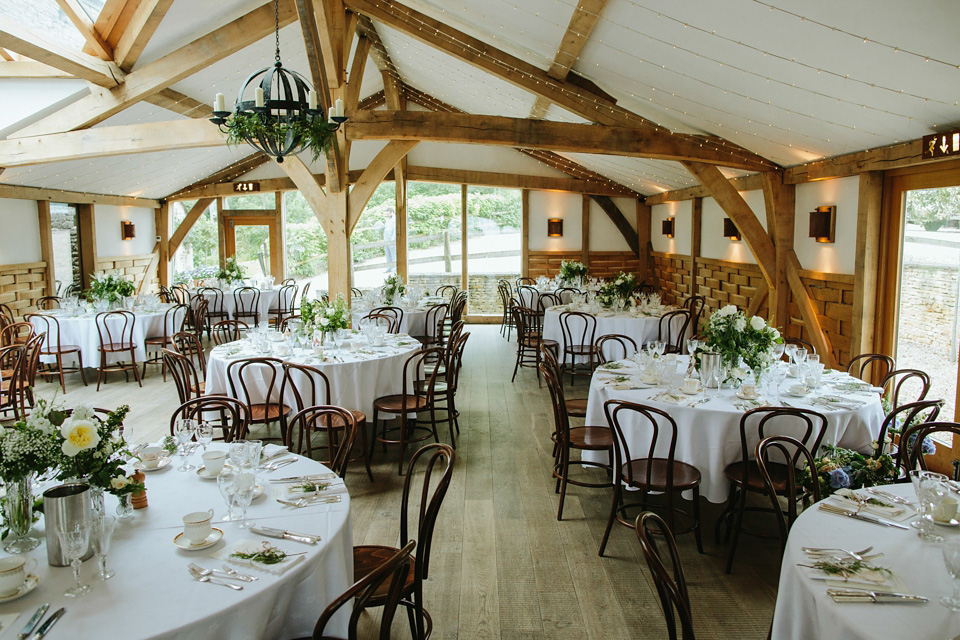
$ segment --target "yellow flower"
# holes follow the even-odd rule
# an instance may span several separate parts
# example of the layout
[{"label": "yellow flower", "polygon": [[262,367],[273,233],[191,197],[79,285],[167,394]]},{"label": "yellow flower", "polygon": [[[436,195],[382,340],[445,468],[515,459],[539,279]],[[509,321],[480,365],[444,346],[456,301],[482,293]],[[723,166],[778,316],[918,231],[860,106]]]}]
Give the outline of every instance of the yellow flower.
[{"label": "yellow flower", "polygon": [[61,429],[61,435],[65,438],[62,446],[62,450],[65,455],[72,457],[81,451],[96,447],[100,441],[100,437],[97,431],[96,425],[91,420],[72,420],[64,423]]},{"label": "yellow flower", "polygon": [[111,486],[114,490],[118,490],[122,489],[129,484],[129,479],[125,476],[121,475],[110,479]]}]

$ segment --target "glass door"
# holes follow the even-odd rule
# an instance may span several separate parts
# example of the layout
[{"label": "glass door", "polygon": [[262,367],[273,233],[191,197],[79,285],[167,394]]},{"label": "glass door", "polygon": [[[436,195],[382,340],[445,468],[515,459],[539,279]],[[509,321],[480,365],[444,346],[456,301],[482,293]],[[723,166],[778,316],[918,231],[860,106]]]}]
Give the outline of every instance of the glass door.
[{"label": "glass door", "polygon": [[522,222],[522,191],[515,189],[470,186],[467,190],[466,229],[467,280],[468,290],[467,315],[472,316],[502,316],[502,307],[497,288],[498,279],[505,279],[512,283],[521,275],[522,241],[521,232]]},{"label": "glass door", "polygon": [[275,244],[279,239],[279,232],[275,219],[256,216],[232,216],[225,210],[224,217],[226,257],[235,256],[246,277],[261,277],[267,275],[274,275],[276,284],[284,279],[276,264],[278,252]]}]

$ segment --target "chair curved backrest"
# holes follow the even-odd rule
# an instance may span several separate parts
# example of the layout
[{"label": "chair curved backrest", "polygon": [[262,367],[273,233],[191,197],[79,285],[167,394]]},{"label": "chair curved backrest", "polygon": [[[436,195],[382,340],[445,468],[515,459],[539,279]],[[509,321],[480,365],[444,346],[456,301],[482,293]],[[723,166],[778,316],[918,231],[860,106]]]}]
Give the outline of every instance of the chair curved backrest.
[{"label": "chair curved backrest", "polygon": [[[237,399],[226,396],[212,395],[193,398],[183,403],[175,410],[170,419],[170,435],[174,435],[174,426],[177,419],[186,418],[209,422],[215,422],[221,433],[215,440],[222,440],[227,443],[245,438],[249,420],[249,411],[246,405]],[[211,412],[218,416],[218,420],[209,420]]]},{"label": "chair curved backrest", "polygon": [[[695,640],[689,595],[675,539],[666,522],[658,515],[652,512],[642,512],[636,518],[635,529],[645,559],[661,601],[661,605],[665,618],[669,640],[677,640],[677,619],[679,617],[683,640]],[[669,559],[670,570],[661,554],[655,539],[662,536]]]},{"label": "chair curved backrest", "polygon": [[688,311],[690,315],[690,321],[691,333],[695,334],[699,332],[700,321],[705,305],[705,296],[693,295],[684,300],[682,307]]},{"label": "chair curved backrest", "polygon": [[362,298],[363,294],[362,290],[356,287],[351,287],[351,296],[354,297],[358,297]]},{"label": "chair curved backrest", "polygon": [[37,299],[36,306],[38,310],[44,311],[58,309],[60,308],[60,297],[53,295],[55,296],[43,296]]},{"label": "chair curved backrest", "polygon": [[[669,488],[673,486],[674,462],[678,431],[676,423],[670,414],[654,407],[621,400],[609,400],[604,403],[604,411],[607,421],[614,433],[615,469],[619,480],[633,486],[640,484],[652,486],[652,475],[656,465],[652,464],[654,459],[667,460],[666,471],[666,483]],[[638,432],[644,433],[644,442],[649,435],[649,445],[646,452],[631,452],[628,437]],[[635,478],[633,460],[647,460],[644,479]],[[621,424],[623,412],[634,414],[634,418],[637,422],[627,427]],[[667,442],[666,447],[662,444],[658,447],[661,437]],[[666,448],[667,455],[657,455],[658,448],[661,453]]]},{"label": "chair curved backrest", "polygon": [[[787,537],[789,530],[798,517],[797,508],[797,499],[804,493],[804,488],[798,481],[797,476],[802,464],[806,464],[807,473],[813,480],[811,489],[813,502],[818,502],[821,497],[818,471],[813,455],[799,440],[788,435],[768,436],[757,444],[755,455],[766,490],[777,518],[782,550],[786,548]],[[787,509],[786,515],[777,496],[785,496]]]},{"label": "chair curved backrest", "polygon": [[[638,346],[632,337],[621,334],[606,334],[599,337],[596,342],[596,346],[601,362],[604,362],[629,358],[638,351]],[[607,358],[604,354],[605,349],[615,350],[615,345],[619,347],[622,351],[622,356],[618,358]]]},{"label": "chair curved backrest", "polygon": [[295,306],[297,293],[299,288],[291,279],[289,284],[285,284],[280,288],[278,297],[276,310],[283,316],[292,314]]},{"label": "chair curved backrest", "polygon": [[190,358],[172,349],[162,348],[161,353],[162,360],[167,371],[172,374],[178,392],[178,396],[181,404],[200,395],[198,385],[199,380],[194,366]]},{"label": "chair curved backrest", "polygon": [[371,312],[362,317],[358,322],[358,329],[363,327],[370,323],[383,322],[386,326],[386,332],[393,334],[398,333],[398,323],[395,316],[384,314]]},{"label": "chair curved backrest", "polygon": [[847,366],[847,372],[863,380],[868,380],[864,377],[869,370],[871,376],[871,380],[881,380],[891,371],[896,369],[895,359],[887,355],[875,353],[868,353],[859,355],[851,359]]},{"label": "chair curved backrest", "polygon": [[449,317],[453,323],[463,320],[463,315],[467,302],[467,292],[462,290],[455,294],[451,303]]},{"label": "chair curved backrest", "polygon": [[565,352],[572,347],[588,345],[593,346],[596,341],[596,317],[588,313],[573,311],[563,311],[559,318],[563,339],[563,348]]},{"label": "chair curved backrest", "polygon": [[806,340],[800,338],[790,337],[784,337],[784,344],[792,344],[798,347],[806,348],[808,354],[816,354],[817,351],[813,344]]},{"label": "chair curved backrest", "polygon": [[201,372],[205,378],[206,375],[204,350],[197,334],[187,331],[179,331],[172,336],[173,344],[177,352],[189,358],[193,361],[195,357],[199,363]]},{"label": "chair curved backrest", "polygon": [[8,346],[14,344],[26,344],[27,341],[35,335],[35,326],[27,321],[9,323],[0,330],[0,346]]},{"label": "chair curved backrest", "polygon": [[666,345],[664,353],[682,353],[684,345],[684,341],[687,330],[691,322],[691,314],[689,310],[685,309],[681,309],[664,314],[660,319],[659,326],[658,340],[663,341]]},{"label": "chair curved backrest", "polygon": [[540,315],[544,314],[546,309],[562,304],[559,295],[552,293],[543,293],[538,296],[537,310]]},{"label": "chair curved backrest", "polygon": [[309,407],[321,405],[328,405],[330,401],[330,384],[329,379],[324,372],[317,368],[309,365],[286,361],[282,363],[283,373],[280,389],[280,398],[287,397],[288,391],[293,394],[296,411],[301,411]]},{"label": "chair curved backrest", "polygon": [[894,410],[899,406],[901,393],[906,393],[905,387],[915,387],[918,383],[920,388],[916,398],[908,401],[912,403],[925,400],[931,386],[930,376],[922,370],[914,369],[897,369],[889,372],[883,379],[880,385],[889,395]]},{"label": "chair curved backrest", "polygon": [[449,305],[445,303],[433,306],[427,311],[425,319],[425,335],[431,344],[442,342],[444,327],[447,317]]},{"label": "chair curved backrest", "polygon": [[220,288],[214,287],[202,287],[196,292],[198,296],[208,301],[208,315],[215,318],[226,317],[227,313],[224,309],[224,293]]},{"label": "chair curved backrest", "polygon": [[894,452],[895,472],[895,478],[906,480],[908,468],[910,447],[906,437],[909,431],[924,423],[935,422],[945,402],[937,399],[904,404],[892,410],[884,419],[877,440],[879,445],[875,456],[883,454],[888,431],[899,431],[901,436],[899,444]]},{"label": "chair curved backrest", "polygon": [[522,284],[518,284],[517,289],[517,297],[522,305],[528,308],[536,308],[536,301],[539,295],[539,293],[536,288],[530,285]]},{"label": "chair curved backrest", "polygon": [[330,620],[344,605],[351,604],[352,610],[348,624],[348,640],[358,640],[358,626],[359,620],[367,604],[375,593],[382,592],[381,585],[390,581],[380,618],[380,627],[378,640],[390,640],[392,623],[401,598],[404,584],[409,571],[409,559],[416,544],[415,540],[410,540],[396,553],[379,564],[376,568],[350,587],[327,606],[316,623],[311,640],[341,640],[322,634]]},{"label": "chair curved backrest", "polygon": [[179,284],[174,284],[169,290],[175,299],[175,302],[181,304],[189,304],[191,297],[189,290],[186,286]]},{"label": "chair curved backrest", "polygon": [[245,318],[243,317],[254,318],[254,324],[259,323],[260,295],[260,290],[254,287],[244,286],[233,291],[235,305],[234,308],[234,319]]},{"label": "chair curved backrest", "polygon": [[298,313],[303,302],[308,300],[308,293],[312,284],[311,281],[306,281],[304,284],[300,294],[299,302],[295,305],[295,312]]},{"label": "chair curved backrest", "polygon": [[571,287],[559,287],[554,293],[560,302],[558,304],[569,304],[572,300],[574,295],[581,295],[583,292],[579,289]]},{"label": "chair curved backrest", "polygon": [[207,298],[196,297],[193,301],[193,306],[189,315],[190,322],[196,335],[200,338],[203,330],[208,326],[208,317],[209,301]]},{"label": "chair curved backrest", "polygon": [[634,289],[634,293],[639,294],[651,294],[655,293],[656,289],[654,285],[650,283],[644,282],[638,284]]},{"label": "chair curved backrest", "polygon": [[398,333],[402,324],[404,312],[401,308],[393,306],[382,306],[380,307],[376,307],[371,309],[368,315],[373,314],[380,314],[392,316],[395,320],[395,328],[390,331],[390,333]]},{"label": "chair curved backrest", "polygon": [[518,277],[515,281],[515,285],[518,290],[521,286],[528,285],[536,285],[536,280],[531,277]]},{"label": "chair curved backrest", "polygon": [[14,418],[18,420],[25,415],[27,407],[24,386],[25,375],[23,370],[28,367],[26,349],[25,345],[17,344],[13,345],[0,346],[0,368],[9,371],[8,375],[5,379],[8,383],[5,393],[0,387],[0,410],[5,411],[13,409]]},{"label": "chair curved backrest", "polygon": [[[238,359],[229,363],[227,369],[227,376],[232,396],[241,399],[250,409],[253,414],[253,407],[259,405],[264,407],[263,415],[270,415],[270,408],[277,407],[279,415],[283,414],[282,408],[283,402],[275,392],[278,388],[277,379],[283,363],[282,359],[271,357],[251,357]],[[262,400],[253,394],[255,380],[257,387],[263,387]],[[242,395],[238,394],[237,386],[238,382]],[[252,414],[251,419],[256,417]]]},{"label": "chair curved backrest", "polygon": [[327,443],[328,455],[326,465],[341,478],[345,476],[347,466],[358,432],[358,425],[352,412],[344,408],[330,405],[317,405],[305,408],[297,413],[289,422],[285,441],[292,445],[294,432],[298,432],[300,436],[296,453],[303,453],[302,444],[306,440],[306,456],[312,457],[310,434],[316,431],[325,431],[327,435]]},{"label": "chair curved backrest", "polygon": [[287,327],[294,322],[298,322],[302,323],[302,317],[299,315],[289,315],[284,318],[280,323],[279,327],[279,331],[282,333],[286,331]]},{"label": "chair curved backrest", "polygon": [[129,349],[133,342],[133,335],[136,319],[132,312],[124,310],[117,310],[97,313],[95,320],[100,342],[100,349]]},{"label": "chair curved backrest", "polygon": [[182,331],[186,319],[189,311],[189,306],[177,304],[168,308],[164,314],[164,318],[162,336],[164,344],[168,344],[174,335]]},{"label": "chair curved backrest", "polygon": [[229,342],[233,342],[241,339],[244,333],[249,330],[249,326],[244,322],[236,320],[225,320],[215,324],[212,329],[212,333],[213,339],[216,345],[221,345]]},{"label": "chair curved backrest", "polygon": [[24,315],[24,319],[32,324],[42,332],[46,334],[45,347],[42,351],[43,355],[56,354],[61,348],[61,339],[60,324],[58,318],[53,315],[41,313],[32,313]]},{"label": "chair curved backrest", "polygon": [[827,419],[823,414],[809,409],[781,407],[758,407],[741,415],[740,424],[741,458],[743,486],[750,486],[751,466],[749,462],[756,452],[756,444],[771,435],[790,435],[805,446],[816,455],[827,429]]},{"label": "chair curved backrest", "polygon": [[[400,518],[400,541],[416,539],[419,548],[415,562],[415,580],[419,582],[428,577],[430,554],[437,516],[451,481],[455,455],[453,448],[445,443],[427,445],[416,452],[410,460],[404,482]],[[411,493],[415,473],[422,459],[423,477],[419,500],[411,504]],[[416,536],[409,535],[415,525]],[[416,507],[416,512],[411,514],[411,506]],[[434,483],[435,474],[439,475]]]},{"label": "chair curved backrest", "polygon": [[914,426],[904,431],[901,437],[901,449],[911,444],[909,451],[905,453],[907,457],[906,470],[911,470],[919,468],[924,470],[928,468],[923,445],[924,439],[935,433],[951,433],[954,440],[960,436],[960,423],[954,422],[926,422]]},{"label": "chair curved backrest", "polygon": [[453,296],[459,291],[458,286],[446,284],[448,285],[442,285],[438,287],[435,292],[435,295],[439,296],[448,297],[448,295],[452,301]]}]

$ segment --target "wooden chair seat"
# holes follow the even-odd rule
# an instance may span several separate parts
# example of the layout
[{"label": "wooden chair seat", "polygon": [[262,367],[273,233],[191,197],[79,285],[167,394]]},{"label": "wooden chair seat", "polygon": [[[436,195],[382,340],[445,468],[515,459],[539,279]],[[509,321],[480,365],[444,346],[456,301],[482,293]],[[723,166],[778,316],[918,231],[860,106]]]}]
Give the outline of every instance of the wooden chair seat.
[{"label": "wooden chair seat", "polygon": [[[765,484],[758,463],[752,459],[748,463],[749,471],[745,469],[742,462],[732,463],[725,468],[724,473],[728,480],[739,487],[744,486],[744,478],[746,474],[748,490],[761,493],[766,493]],[[788,471],[783,465],[774,463],[767,466],[775,489],[779,492],[786,491]]]},{"label": "wooden chair seat", "polygon": [[566,349],[566,353],[577,355],[587,355],[599,353],[598,349],[593,345],[569,345]]},{"label": "wooden chair seat", "polygon": [[423,396],[396,394],[377,398],[374,403],[374,408],[381,412],[394,413],[412,412],[421,410],[429,406],[427,399]]},{"label": "wooden chair seat", "polygon": [[201,396],[205,394],[205,381],[198,381],[194,386],[194,390],[197,394]]},{"label": "wooden chair seat", "polygon": [[[630,468],[632,469],[634,484],[641,486],[645,485],[649,465],[651,473],[649,485],[645,486],[648,490],[659,491],[665,491],[668,486],[667,481],[668,471],[671,461],[661,458],[639,459],[633,460],[623,466],[623,476],[627,477]],[[685,490],[699,485],[701,481],[701,473],[697,468],[690,464],[674,460],[672,464],[673,472],[673,490]]]},{"label": "wooden chair seat", "polygon": [[551,348],[559,348],[559,342],[551,339],[542,339],[544,338],[533,336],[535,337],[527,337],[522,340],[523,345],[526,347],[539,349],[541,345]]},{"label": "wooden chair seat", "polygon": [[169,337],[165,338],[164,336],[155,336],[144,338],[145,345],[155,346],[159,346],[164,347],[173,344],[173,340]]},{"label": "wooden chair seat", "polygon": [[[369,545],[354,547],[354,580],[357,581],[370,574],[384,562],[395,555],[400,550],[394,547]],[[406,595],[412,592],[414,585],[415,575],[413,570],[415,559],[411,557],[406,560],[408,568],[401,594]],[[380,606],[385,598],[390,585],[386,580],[374,593],[374,595],[368,603],[371,606]]]},{"label": "wooden chair seat", "polygon": [[59,353],[62,354],[78,352],[81,350],[80,345],[64,344],[52,349],[44,349],[40,351],[41,356],[55,356]]},{"label": "wooden chair seat", "polygon": [[129,351],[136,348],[134,344],[127,342],[109,342],[107,343],[103,343],[100,348],[101,352],[112,352]]},{"label": "wooden chair seat", "polygon": [[587,403],[587,398],[581,399],[569,399],[565,400],[565,404],[568,416],[573,417],[584,418],[586,417]]},{"label": "wooden chair seat", "polygon": [[569,431],[569,442],[570,446],[578,449],[589,450],[609,450],[613,445],[613,436],[612,432],[608,427],[590,426],[584,426],[582,427],[572,427]]},{"label": "wooden chair seat", "polygon": [[287,405],[265,404],[252,404],[250,407],[250,423],[268,422],[279,419],[283,415],[288,415],[291,410]]}]

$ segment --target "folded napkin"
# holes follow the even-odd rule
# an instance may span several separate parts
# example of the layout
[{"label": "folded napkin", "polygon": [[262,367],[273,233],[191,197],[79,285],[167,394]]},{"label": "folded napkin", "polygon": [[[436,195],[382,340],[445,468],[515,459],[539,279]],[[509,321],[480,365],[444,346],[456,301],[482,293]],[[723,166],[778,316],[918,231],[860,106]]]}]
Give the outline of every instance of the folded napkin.
[{"label": "folded napkin", "polygon": [[825,396],[814,397],[809,401],[814,404],[829,408],[838,409],[856,410],[864,406],[865,402],[849,399],[844,399],[837,396],[833,396],[823,395]]},{"label": "folded napkin", "polygon": [[267,444],[262,446],[261,459],[261,463],[267,461],[280,455],[288,452],[288,448],[286,446],[270,444]]},{"label": "folded napkin", "polygon": [[255,553],[263,549],[264,541],[248,539],[239,541],[223,548],[211,554],[210,557],[241,566],[260,570],[277,575],[281,575],[305,559],[304,555],[289,556],[275,564],[265,564],[248,559],[233,557],[233,553]]},{"label": "folded napkin", "polygon": [[[335,480],[328,480],[318,481],[313,483],[307,482],[301,484],[287,483],[279,486],[280,492],[280,498],[288,500],[293,500],[308,496],[321,496],[347,493],[344,482],[340,479]],[[312,484],[322,488],[317,491],[309,490],[304,487],[308,484]]]},{"label": "folded napkin", "polygon": [[[913,512],[902,505],[897,505],[876,496],[859,494],[849,489],[840,489],[830,497],[829,501],[843,508],[853,511],[859,510],[864,512],[893,520],[901,520],[904,516],[912,517]],[[869,501],[861,507],[861,500]]]},{"label": "folded napkin", "polygon": [[897,576],[891,572],[883,571],[878,567],[871,569],[866,568],[849,574],[845,577],[828,574],[819,569],[808,567],[803,567],[803,572],[811,579],[825,581],[828,586],[839,588],[859,588],[887,592],[902,592],[908,590],[906,584]]}]

